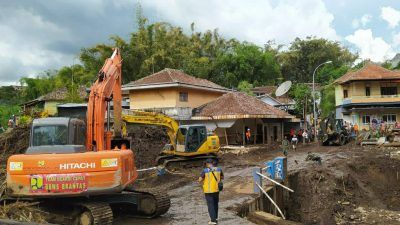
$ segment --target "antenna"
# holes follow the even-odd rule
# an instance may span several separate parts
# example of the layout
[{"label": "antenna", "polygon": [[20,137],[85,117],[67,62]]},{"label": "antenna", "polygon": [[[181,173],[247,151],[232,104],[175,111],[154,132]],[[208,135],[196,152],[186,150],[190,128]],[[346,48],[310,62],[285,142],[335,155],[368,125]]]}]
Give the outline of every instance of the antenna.
[{"label": "antenna", "polygon": [[281,96],[288,92],[292,84],[292,82],[290,81],[286,81],[284,82],[276,89],[275,94],[277,97]]}]

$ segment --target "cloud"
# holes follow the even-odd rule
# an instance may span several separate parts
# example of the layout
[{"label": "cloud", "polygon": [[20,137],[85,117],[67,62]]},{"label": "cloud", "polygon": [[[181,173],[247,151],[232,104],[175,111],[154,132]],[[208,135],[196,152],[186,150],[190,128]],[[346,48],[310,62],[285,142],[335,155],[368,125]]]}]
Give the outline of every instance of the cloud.
[{"label": "cloud", "polygon": [[[34,73],[39,70],[43,70],[50,65],[56,65],[60,66],[64,63],[68,56],[56,51],[52,51],[42,47],[47,44],[52,40],[58,37],[63,37],[67,39],[73,40],[73,37],[65,30],[49,21],[44,20],[41,16],[36,14],[29,10],[20,8],[11,12],[4,10],[0,18],[1,19],[0,28],[0,60],[1,64],[0,69],[0,81],[8,82],[17,80],[20,76]],[[28,35],[34,33],[36,35]]]},{"label": "cloud", "polygon": [[381,10],[381,18],[386,21],[389,25],[390,28],[394,28],[399,24],[400,20],[400,11],[397,10],[389,6],[387,7],[382,7]]},{"label": "cloud", "polygon": [[400,45],[400,32],[395,34],[394,34],[392,39],[392,43],[393,47],[399,47]]},{"label": "cloud", "polygon": [[184,1],[166,0],[146,0],[141,3],[145,12],[152,11],[159,16],[174,24],[188,27],[191,22],[195,23],[197,30],[203,31],[207,29],[218,28],[220,32],[226,36],[236,38],[253,42],[260,45],[264,44],[269,40],[274,40],[280,43],[288,43],[297,37],[304,38],[308,36],[314,36],[338,40],[340,39],[332,25],[334,17],[327,9],[322,0],[295,0],[291,1],[287,0],[276,1],[272,0],[257,0],[244,2],[240,0],[224,1],[208,1],[188,0]]},{"label": "cloud", "polygon": [[352,22],[352,24],[353,28],[357,28],[361,26],[364,27],[371,21],[372,17],[372,15],[368,14],[364,14],[361,18],[357,19],[354,19]]},{"label": "cloud", "polygon": [[349,42],[355,45],[359,50],[359,54],[362,59],[369,59],[376,62],[381,62],[392,58],[395,54],[391,46],[387,43],[380,37],[374,37],[371,29],[358,29],[351,35],[346,36],[345,39]]},{"label": "cloud", "polygon": [[108,42],[110,36],[116,34],[126,38],[134,28],[134,12],[135,2],[131,2],[129,5],[125,4],[123,8],[113,1],[107,0],[95,0],[79,1],[75,0],[67,1],[48,1],[44,0],[30,1],[12,1],[0,0],[1,4],[0,13],[0,86],[4,85],[15,84],[23,76],[35,76],[46,70],[57,69],[63,66],[72,64],[79,53],[81,47],[88,47],[98,43]]}]

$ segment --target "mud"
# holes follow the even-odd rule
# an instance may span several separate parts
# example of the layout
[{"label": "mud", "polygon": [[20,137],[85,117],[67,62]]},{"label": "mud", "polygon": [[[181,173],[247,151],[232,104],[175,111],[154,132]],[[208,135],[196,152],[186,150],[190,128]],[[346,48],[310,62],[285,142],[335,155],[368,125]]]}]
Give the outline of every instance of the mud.
[{"label": "mud", "polygon": [[131,139],[131,148],[135,155],[135,162],[137,168],[145,168],[152,167],[156,165],[156,159],[162,150],[164,146],[170,142],[166,132],[164,129],[160,129],[160,127],[154,126],[140,126],[137,125],[128,127],[128,134]]},{"label": "mud", "polygon": [[[326,225],[335,224],[400,224],[400,200],[399,196],[400,190],[400,181],[398,175],[398,171],[400,168],[400,161],[388,157],[388,154],[382,149],[375,149],[365,150],[361,148],[349,148],[342,152],[322,154],[325,161],[321,166],[314,163],[310,164],[309,167],[298,170],[291,170],[289,178],[289,183],[296,193],[291,193],[286,210],[289,219],[307,224],[322,224]],[[377,214],[381,210],[386,213],[376,217],[370,218],[373,213]]]}]

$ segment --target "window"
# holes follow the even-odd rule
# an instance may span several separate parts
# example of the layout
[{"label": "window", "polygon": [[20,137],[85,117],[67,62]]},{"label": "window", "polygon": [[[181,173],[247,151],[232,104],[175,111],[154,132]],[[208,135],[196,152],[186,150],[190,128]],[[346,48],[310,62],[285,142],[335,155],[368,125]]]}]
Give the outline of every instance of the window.
[{"label": "window", "polygon": [[34,127],[33,132],[33,146],[58,145],[66,145],[68,140],[68,131],[67,126],[59,125],[52,125],[50,126],[38,126]]},{"label": "window", "polygon": [[362,123],[365,124],[369,124],[370,122],[370,116],[368,115],[364,115],[362,118]]},{"label": "window", "polygon": [[366,96],[370,96],[370,87],[366,87],[365,90],[365,94]]},{"label": "window", "polygon": [[386,83],[388,84],[381,84],[381,95],[397,95],[397,88],[396,84]]},{"label": "window", "polygon": [[74,124],[75,131],[74,134],[74,140],[73,144],[76,145],[85,145],[85,137],[86,135],[85,126],[84,126],[80,124]]},{"label": "window", "polygon": [[383,115],[383,121],[389,123],[395,123],[396,121],[396,115],[394,114],[390,114],[386,115]]},{"label": "window", "polygon": [[344,98],[348,98],[348,90],[343,90],[343,94]]},{"label": "window", "polygon": [[183,102],[187,102],[188,100],[188,93],[186,92],[180,92],[179,95],[179,101]]}]

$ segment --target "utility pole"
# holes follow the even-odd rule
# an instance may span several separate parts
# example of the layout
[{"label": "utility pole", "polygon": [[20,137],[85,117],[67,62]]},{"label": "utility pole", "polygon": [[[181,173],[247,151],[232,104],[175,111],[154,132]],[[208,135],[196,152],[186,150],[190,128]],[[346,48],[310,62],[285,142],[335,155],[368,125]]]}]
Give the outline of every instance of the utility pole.
[{"label": "utility pole", "polygon": [[316,112],[316,106],[315,89],[315,74],[318,68],[323,65],[326,64],[333,63],[330,60],[323,63],[322,63],[316,67],[313,73],[312,93],[313,101],[313,108],[314,126],[314,140],[316,143],[317,139],[317,118],[318,116]]}]

